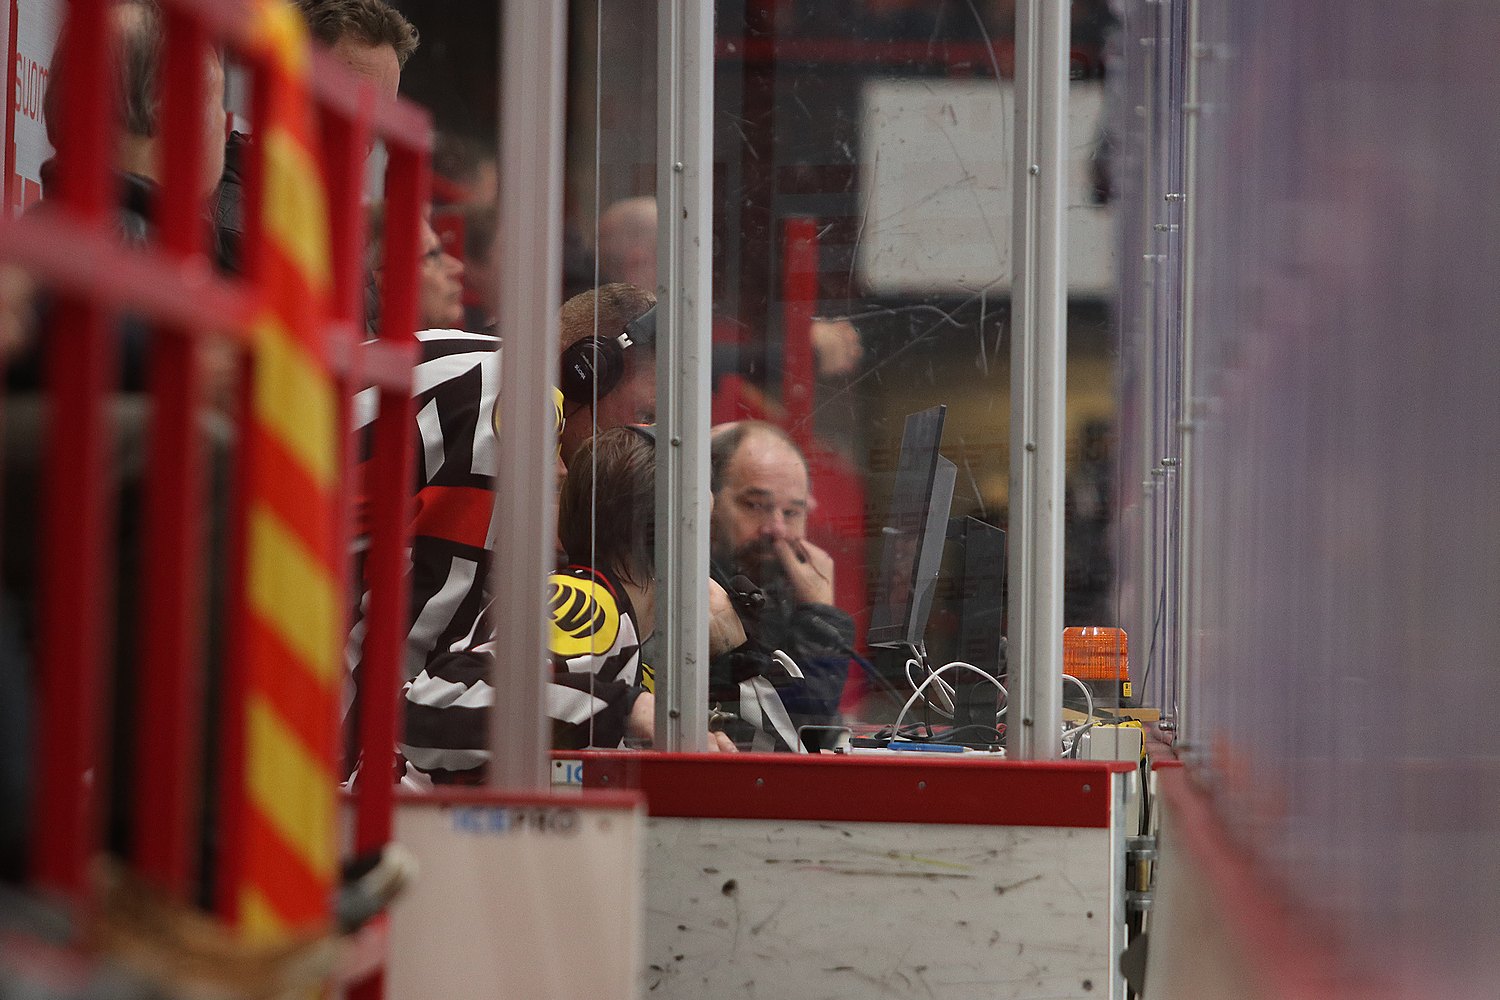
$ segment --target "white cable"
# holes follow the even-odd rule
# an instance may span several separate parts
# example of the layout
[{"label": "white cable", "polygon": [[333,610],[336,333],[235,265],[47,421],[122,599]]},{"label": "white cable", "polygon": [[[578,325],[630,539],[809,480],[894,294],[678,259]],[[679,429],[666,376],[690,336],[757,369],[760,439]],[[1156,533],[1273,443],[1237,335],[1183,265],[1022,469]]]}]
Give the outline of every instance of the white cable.
[{"label": "white cable", "polygon": [[[943,666],[934,671],[918,685],[914,693],[903,706],[892,728],[892,741],[899,737],[902,722],[910,709],[922,696],[925,689],[939,678],[941,674],[952,669],[962,669],[976,674],[995,686],[1008,701],[1008,693],[1005,687],[992,675],[972,664],[960,661],[954,661]],[[997,714],[997,720],[1006,711],[1003,706]]]},{"label": "white cable", "polygon": [[780,649],[773,649],[771,653],[772,658],[782,665],[789,675],[797,679],[803,679],[805,675],[796,662],[792,659],[790,655]]},{"label": "white cable", "polygon": [[1062,674],[1064,681],[1071,681],[1079,687],[1083,691],[1086,701],[1088,718],[1092,721],[1096,721],[1093,698],[1086,684],[1078,678],[1068,674]]},{"label": "white cable", "polygon": [[[955,705],[955,689],[945,681],[940,680],[935,687],[939,696],[936,700],[930,695],[926,697],[926,703],[929,709],[946,719],[952,719]],[[916,667],[929,677],[932,673],[924,641],[919,644],[907,642],[906,646],[911,649],[913,656],[906,661],[904,667],[907,679],[914,689],[920,688],[920,683],[912,676],[912,668]]]},{"label": "white cable", "polygon": [[[913,667],[924,668],[922,663],[918,659],[908,658],[905,662],[905,670],[908,681],[914,690],[920,691],[925,682],[919,682],[912,674]],[[952,714],[929,698],[925,700],[929,708],[945,718],[952,719]],[[944,693],[952,704],[954,692],[953,687],[943,680],[938,680],[937,685],[938,690]],[[936,675],[929,672],[929,679]]]}]

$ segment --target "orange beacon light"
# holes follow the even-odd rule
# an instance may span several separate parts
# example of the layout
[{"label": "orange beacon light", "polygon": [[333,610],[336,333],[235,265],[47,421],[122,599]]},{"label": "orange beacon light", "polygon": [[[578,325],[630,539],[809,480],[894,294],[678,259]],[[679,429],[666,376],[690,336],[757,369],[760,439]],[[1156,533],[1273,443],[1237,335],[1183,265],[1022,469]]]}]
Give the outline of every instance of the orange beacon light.
[{"label": "orange beacon light", "polygon": [[1132,696],[1128,665],[1128,638],[1126,632],[1118,627],[1065,627],[1063,635],[1063,672],[1085,682],[1096,692],[1115,696],[1124,701]]}]

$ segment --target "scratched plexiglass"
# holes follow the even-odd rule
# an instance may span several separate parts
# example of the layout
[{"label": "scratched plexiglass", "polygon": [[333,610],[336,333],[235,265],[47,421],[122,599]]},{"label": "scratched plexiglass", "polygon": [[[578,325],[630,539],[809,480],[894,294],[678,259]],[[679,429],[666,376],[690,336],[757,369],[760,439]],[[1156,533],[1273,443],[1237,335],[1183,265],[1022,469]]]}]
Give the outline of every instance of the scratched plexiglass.
[{"label": "scratched plexiglass", "polygon": [[[718,3],[714,138],[713,413],[717,456],[713,523],[714,575],[760,587],[766,603],[745,613],[752,639],[787,653],[806,676],[795,682],[778,666],[769,674],[794,724],[849,724],[855,738],[886,739],[898,717],[907,736],[995,743],[996,692],[979,673],[956,667],[941,676],[957,689],[958,705],[933,682],[914,700],[926,670],[965,660],[994,677],[1002,633],[1003,531],[1008,525],[1015,34],[1013,3]],[[1104,66],[1111,18],[1102,2],[1075,3],[1068,178],[1069,281],[1067,626],[1119,626],[1113,593],[1112,456],[1117,341],[1109,305],[1116,262]],[[930,504],[929,485],[901,485],[906,418],[945,406],[937,480],[950,476],[952,504]],[[766,718],[723,673],[711,677],[711,696],[741,748],[782,748]],[[930,613],[910,615],[911,574],[924,547],[937,558]],[[1119,683],[1089,682],[1099,709],[1119,703]],[[933,545],[923,544],[927,516],[940,520]],[[1086,710],[1084,696],[1069,684],[1067,705]]]}]

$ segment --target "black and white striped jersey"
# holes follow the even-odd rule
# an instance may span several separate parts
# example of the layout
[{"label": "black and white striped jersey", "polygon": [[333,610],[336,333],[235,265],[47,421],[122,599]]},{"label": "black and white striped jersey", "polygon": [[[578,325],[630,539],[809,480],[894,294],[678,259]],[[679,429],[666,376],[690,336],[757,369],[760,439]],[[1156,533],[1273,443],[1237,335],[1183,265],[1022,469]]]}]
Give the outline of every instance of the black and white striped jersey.
[{"label": "black and white striped jersey", "polygon": [[[468,737],[468,711],[490,704],[487,663],[453,660],[453,653],[486,647],[490,627],[481,615],[488,603],[492,547],[495,540],[494,493],[499,461],[493,416],[500,389],[501,342],[498,337],[453,330],[430,330],[417,333],[422,356],[414,372],[412,446],[416,455],[410,560],[409,628],[403,657],[405,734],[399,750],[425,773],[472,772],[477,760],[451,749],[486,745]],[[365,539],[362,502],[355,556],[361,595],[345,654],[352,681],[346,700],[350,769],[354,766],[352,705],[358,679],[368,593],[362,570]],[[374,420],[379,402],[375,389],[368,389],[356,396],[353,424],[362,433]],[[558,712],[566,714],[569,695],[548,693]],[[554,421],[561,422],[560,396],[554,391]],[[442,670],[433,666],[439,657],[445,660]]]},{"label": "black and white striped jersey", "polygon": [[[431,659],[463,644],[472,634],[486,602],[493,536],[493,492],[498,469],[498,447],[491,419],[500,389],[500,338],[453,330],[430,330],[417,333],[422,356],[414,372],[412,446],[416,454],[410,567],[409,627],[403,659],[406,703],[433,694],[420,684]],[[364,519],[362,502],[355,556],[361,594],[345,656],[351,674],[357,684],[369,590],[363,576]],[[353,423],[358,433],[368,427],[376,416],[378,397],[373,388],[356,395]],[[447,703],[459,702],[463,692],[447,695]]]},{"label": "black and white striped jersey", "polygon": [[[642,689],[643,673],[636,617],[627,594],[604,575],[583,567],[571,567],[548,577],[547,594],[550,617],[550,671],[544,693],[546,713],[552,721],[553,747],[564,749],[619,747],[626,734],[626,720]],[[480,779],[489,757],[488,713],[498,694],[492,676],[494,655],[505,656],[504,644],[496,642],[488,607],[476,624],[476,632],[447,653],[433,657],[408,688],[405,711],[406,729],[401,751],[410,765],[437,783],[474,783]]]}]

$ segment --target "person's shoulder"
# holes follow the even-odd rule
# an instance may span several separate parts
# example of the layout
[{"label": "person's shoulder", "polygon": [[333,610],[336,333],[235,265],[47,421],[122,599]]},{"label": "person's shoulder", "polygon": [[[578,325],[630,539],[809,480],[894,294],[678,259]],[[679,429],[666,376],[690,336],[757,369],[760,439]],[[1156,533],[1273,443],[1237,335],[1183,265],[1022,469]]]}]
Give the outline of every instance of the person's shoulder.
[{"label": "person's shoulder", "polygon": [[494,374],[498,374],[500,339],[493,336],[446,329],[418,331],[415,335],[419,348],[418,361],[414,374],[413,393],[419,397],[438,390],[441,385],[466,376],[479,379],[477,385],[482,385],[486,379],[482,373],[473,377],[469,374],[485,366],[491,366]]},{"label": "person's shoulder", "polygon": [[633,610],[623,589],[616,588],[605,575],[589,567],[570,566],[556,571],[549,576],[546,597],[552,629],[549,643],[553,655],[566,660],[599,655],[611,651],[622,638],[622,631],[634,641]]},{"label": "person's shoulder", "polygon": [[454,355],[469,354],[480,356],[499,351],[501,344],[500,338],[491,334],[470,332],[454,329],[429,329],[419,331],[414,335],[420,346],[421,360],[426,361]]}]

